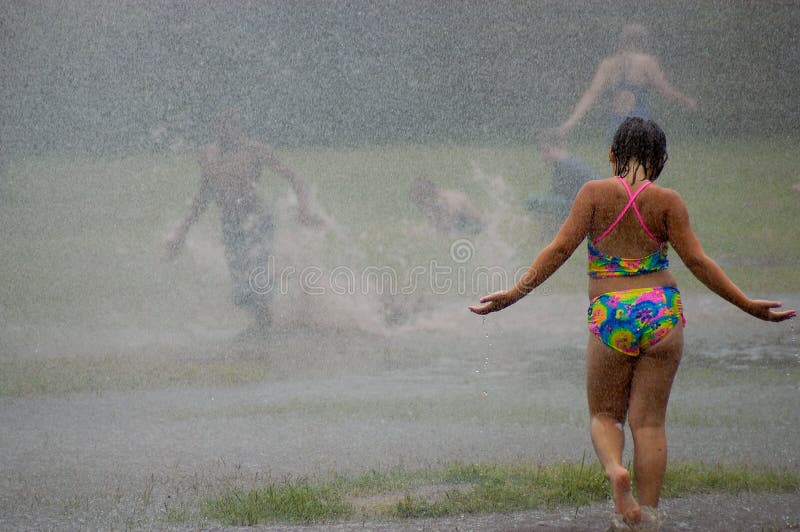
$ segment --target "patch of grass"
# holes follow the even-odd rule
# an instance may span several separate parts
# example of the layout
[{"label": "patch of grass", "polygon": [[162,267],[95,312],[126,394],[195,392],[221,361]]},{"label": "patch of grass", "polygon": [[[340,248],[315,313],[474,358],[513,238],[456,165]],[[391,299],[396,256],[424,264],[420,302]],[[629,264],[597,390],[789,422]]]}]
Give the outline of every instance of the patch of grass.
[{"label": "patch of grass", "polygon": [[46,393],[74,393],[150,389],[186,385],[238,385],[262,381],[267,378],[269,368],[256,362],[211,360],[186,362],[179,360],[136,360],[110,356],[101,358],[59,358],[46,360],[20,359],[0,361],[0,395],[17,396]]},{"label": "patch of grass", "polygon": [[218,499],[206,501],[205,512],[209,518],[218,519],[225,524],[237,526],[250,526],[261,523],[274,522],[314,523],[325,522],[348,517],[353,513],[353,506],[347,503],[341,493],[334,490],[328,485],[313,485],[303,481],[297,483],[286,483],[278,485],[271,485],[259,490],[236,490]]},{"label": "patch of grass", "polygon": [[696,463],[673,464],[667,469],[662,492],[663,497],[680,497],[700,493],[770,492],[786,492],[800,489],[800,475],[788,472],[783,472],[772,469],[763,469],[746,466],[723,466],[714,464]]},{"label": "patch of grass", "polygon": [[460,394],[448,399],[419,399],[404,401],[393,398],[320,400],[292,400],[284,402],[229,406],[202,409],[190,408],[178,410],[178,415],[187,419],[208,418],[223,418],[273,416],[291,416],[299,412],[304,416],[319,417],[329,421],[340,419],[372,417],[379,413],[380,417],[390,422],[433,422],[446,418],[450,423],[467,422],[476,419],[499,425],[518,423],[547,424],[562,424],[582,427],[585,423],[584,417],[567,408],[554,405],[542,406],[525,402],[504,405],[501,411],[494,404],[470,401],[471,395]]},{"label": "patch of grass", "polygon": [[442,477],[448,482],[471,483],[472,487],[465,490],[453,489],[446,492],[442,498],[434,500],[408,494],[396,504],[392,512],[393,516],[402,518],[431,517],[441,517],[449,515],[506,512],[540,508],[553,508],[559,506],[579,506],[606,499],[607,491],[603,474],[600,467],[569,463],[536,466],[529,464],[497,465],[459,465],[447,467]]},{"label": "patch of grass", "polygon": [[[441,467],[415,471],[395,470],[386,472],[372,471],[358,477],[334,476],[315,482],[305,479],[295,483],[285,482],[250,491],[234,490],[218,498],[205,501],[203,516],[233,525],[251,525],[283,522],[302,523],[328,522],[358,516],[364,518],[407,518],[441,517],[465,514],[498,513],[545,508],[581,506],[610,499],[610,488],[598,463],[563,463],[543,465],[525,463],[503,464],[452,464]],[[681,497],[699,493],[755,491],[782,492],[800,489],[800,475],[791,472],[742,466],[686,463],[668,466],[663,489],[663,497]],[[367,497],[380,503],[358,505],[356,501]]]}]

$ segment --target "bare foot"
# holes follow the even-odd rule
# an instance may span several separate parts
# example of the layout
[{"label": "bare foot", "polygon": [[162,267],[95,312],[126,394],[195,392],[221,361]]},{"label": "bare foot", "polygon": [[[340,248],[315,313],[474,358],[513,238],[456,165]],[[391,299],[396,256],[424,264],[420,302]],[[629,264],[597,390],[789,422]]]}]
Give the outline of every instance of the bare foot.
[{"label": "bare foot", "polygon": [[793,190],[800,192],[800,182],[799,182],[793,186]]},{"label": "bare foot", "polygon": [[631,481],[629,472],[623,466],[618,466],[617,470],[610,477],[615,505],[616,511],[629,523],[638,523],[641,519],[641,510],[639,505],[634,498],[632,492]]}]

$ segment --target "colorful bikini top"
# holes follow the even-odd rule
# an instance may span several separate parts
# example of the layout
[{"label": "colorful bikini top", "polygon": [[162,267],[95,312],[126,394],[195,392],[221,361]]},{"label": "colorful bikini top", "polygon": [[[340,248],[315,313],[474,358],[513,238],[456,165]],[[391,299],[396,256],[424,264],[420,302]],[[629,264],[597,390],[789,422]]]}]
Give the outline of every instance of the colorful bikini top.
[{"label": "colorful bikini top", "polygon": [[[588,240],[588,275],[592,278],[604,278],[622,276],[632,276],[655,272],[668,268],[669,264],[667,257],[667,245],[656,237],[647,226],[635,202],[637,196],[653,182],[647,181],[633,194],[627,182],[620,177],[616,176],[624,186],[629,197],[629,201],[612,224],[600,235],[594,241]],[[595,248],[598,242],[607,236],[619,223],[625,214],[632,207],[642,227],[648,236],[659,245],[659,249],[645,257],[633,259],[615,257],[604,253]]]}]

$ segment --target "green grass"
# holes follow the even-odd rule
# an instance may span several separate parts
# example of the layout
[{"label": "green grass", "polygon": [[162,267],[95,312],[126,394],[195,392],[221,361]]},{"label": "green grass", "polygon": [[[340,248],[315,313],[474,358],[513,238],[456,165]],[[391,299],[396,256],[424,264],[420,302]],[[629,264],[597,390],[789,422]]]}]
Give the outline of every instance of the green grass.
[{"label": "green grass", "polygon": [[724,466],[702,463],[671,464],[667,469],[662,492],[663,497],[681,497],[701,493],[771,492],[790,492],[800,489],[800,476],[794,473],[744,466]]},{"label": "green grass", "polygon": [[508,465],[486,465],[450,466],[441,477],[445,483],[465,483],[473,485],[465,489],[453,489],[446,492],[442,498],[432,500],[419,496],[407,495],[392,508],[392,516],[405,518],[420,517],[441,517],[466,513],[471,514],[505,512],[543,508],[551,509],[560,506],[580,506],[606,499],[605,481],[600,469],[582,464],[560,463],[535,467],[527,464]]},{"label": "green grass", "polygon": [[36,394],[51,394],[152,389],[186,385],[199,386],[232,386],[264,381],[269,375],[268,367],[263,363],[243,361],[231,362],[210,360],[194,360],[190,363],[178,360],[143,361],[109,356],[100,358],[58,358],[45,360],[33,359],[0,360],[0,396],[26,396]]},{"label": "green grass", "polygon": [[331,521],[351,515],[352,509],[338,492],[325,485],[315,486],[302,482],[271,485],[259,490],[233,491],[225,497],[207,501],[205,507],[206,515],[230,525],[249,526],[265,522],[287,522],[310,523]]},{"label": "green grass", "polygon": [[[167,157],[144,154],[95,160],[52,156],[9,161],[0,193],[0,221],[5,229],[0,249],[0,268],[5,278],[0,288],[0,317],[7,324],[34,323],[105,327],[125,321],[149,330],[169,330],[169,323],[196,321],[196,309],[215,301],[213,318],[219,323],[235,323],[223,261],[217,270],[182,256],[175,264],[164,263],[163,235],[185,212],[198,181],[199,167],[191,154]],[[427,146],[403,145],[332,150],[316,149],[279,153],[280,157],[307,177],[323,206],[345,230],[341,237],[325,239],[321,263],[341,264],[343,247],[353,248],[365,265],[396,267],[401,273],[434,260],[446,263],[451,239],[409,237],[409,226],[420,221],[407,196],[412,179],[425,174],[444,187],[461,187],[497,224],[496,232],[475,239],[480,261],[496,260],[493,245],[500,243],[514,251],[503,266],[513,271],[528,264],[547,242],[534,219],[522,208],[522,200],[531,192],[549,188],[549,173],[532,146]],[[800,257],[800,247],[793,229],[800,226],[798,194],[790,190],[799,177],[793,163],[798,139],[714,140],[689,144],[678,139],[670,143],[670,160],[660,182],[681,192],[688,206],[694,228],[705,248],[747,293],[796,291],[796,265]],[[580,251],[549,283],[555,290],[584,291],[583,255]],[[210,251],[220,256],[218,214],[213,206],[189,235],[218,246]],[[575,145],[572,149],[602,176],[608,175],[607,149],[599,144]],[[262,180],[263,195],[273,202],[287,193],[287,182],[267,171]],[[699,285],[672,255],[680,283],[694,289]],[[490,180],[501,175],[507,187],[503,191]]]},{"label": "green grass", "polygon": [[[235,490],[204,502],[203,516],[230,525],[248,525],[278,523],[327,523],[355,518],[368,519],[442,517],[470,514],[497,513],[563,507],[578,507],[609,500],[610,491],[600,466],[581,462],[538,465],[527,463],[501,464],[453,464],[442,467],[415,471],[397,470],[385,472],[371,471],[361,476],[351,477],[336,475],[317,481],[306,479],[295,482],[287,481],[252,490]],[[665,497],[683,497],[701,493],[784,492],[800,489],[800,476],[793,473],[764,469],[698,463],[670,464],[662,491]]]}]

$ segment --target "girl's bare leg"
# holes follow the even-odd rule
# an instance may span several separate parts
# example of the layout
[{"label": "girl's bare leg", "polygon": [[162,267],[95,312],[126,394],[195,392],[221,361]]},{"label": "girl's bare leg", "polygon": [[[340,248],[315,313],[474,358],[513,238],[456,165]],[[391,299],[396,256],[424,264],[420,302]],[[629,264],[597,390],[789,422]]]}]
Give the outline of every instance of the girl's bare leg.
[{"label": "girl's bare leg", "polygon": [[638,498],[641,504],[654,507],[658,504],[667,462],[667,447],[665,421],[668,400],[672,384],[681,359],[683,347],[683,328],[679,323],[674,330],[666,337],[638,358],[631,385],[629,411],[629,422],[634,442],[634,470],[636,478]]},{"label": "girl's bare leg", "polygon": [[599,460],[611,485],[617,512],[630,522],[638,522],[641,518],[641,511],[639,505],[633,497],[630,474],[622,464],[622,456],[624,445],[624,427],[627,411],[635,360],[606,346],[595,335],[590,335],[587,350],[587,394],[591,419],[590,426],[592,441]]}]

